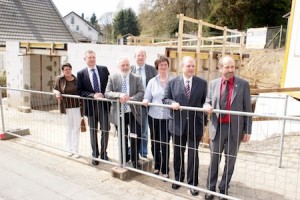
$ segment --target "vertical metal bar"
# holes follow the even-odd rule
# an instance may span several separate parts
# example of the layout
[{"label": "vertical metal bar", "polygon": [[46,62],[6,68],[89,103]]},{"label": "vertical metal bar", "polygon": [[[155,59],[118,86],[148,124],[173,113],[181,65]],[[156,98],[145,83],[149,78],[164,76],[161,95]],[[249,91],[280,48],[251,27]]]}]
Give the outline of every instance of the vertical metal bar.
[{"label": "vertical metal bar", "polygon": [[280,49],[281,46],[281,40],[282,36],[283,26],[281,24],[280,33],[279,40],[279,44],[278,45]]},{"label": "vertical metal bar", "polygon": [[2,91],[2,87],[0,90],[0,103],[1,107],[0,105],[1,109],[1,118],[2,120],[1,119],[2,123],[2,133],[5,133],[5,126],[4,121],[3,106]]},{"label": "vertical metal bar", "polygon": [[[279,161],[279,166],[277,167],[281,168],[282,166],[282,157],[283,151],[284,137],[285,129],[286,119],[283,119],[283,122],[281,135],[280,146]],[[287,116],[286,115],[287,111],[288,99],[288,95],[285,96],[284,108],[283,115]]]}]

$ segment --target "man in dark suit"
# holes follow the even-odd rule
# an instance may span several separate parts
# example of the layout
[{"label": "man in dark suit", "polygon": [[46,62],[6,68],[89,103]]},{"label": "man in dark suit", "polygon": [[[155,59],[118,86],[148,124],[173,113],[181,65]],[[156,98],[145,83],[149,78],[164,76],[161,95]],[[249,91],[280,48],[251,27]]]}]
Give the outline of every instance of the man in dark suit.
[{"label": "man in dark suit", "polygon": [[[184,106],[202,108],[207,92],[207,81],[195,76],[195,62],[193,58],[189,56],[187,56],[182,59],[181,64],[183,75],[177,77],[171,80],[166,88],[163,102],[167,104],[171,104],[173,111],[171,111],[171,118],[169,122],[169,130],[172,135],[174,146],[174,164],[175,180],[183,182],[185,177],[184,160],[186,145],[188,146],[187,180],[187,183],[194,186],[198,186],[198,170],[199,166],[198,149],[199,143],[203,134],[203,130],[205,118],[204,112],[196,111],[179,110],[180,106]],[[190,189],[190,193],[194,196],[199,194],[198,190]],[[172,189],[177,189],[181,186],[177,184],[173,184]]]},{"label": "man in dark suit", "polygon": [[[142,80],[140,76],[137,76],[130,72],[129,58],[125,57],[120,57],[118,64],[120,72],[109,77],[109,79],[105,94],[105,97],[111,99],[118,99],[120,103],[124,103],[124,117],[125,147],[122,147],[122,139],[121,142],[121,149],[122,153],[121,157],[123,160],[123,151],[125,148],[125,157],[127,163],[131,159],[134,168],[139,168],[141,167],[138,161],[139,159],[140,140],[141,134],[141,111],[140,106],[125,103],[128,101],[142,101],[144,96],[144,88],[142,84]],[[110,122],[114,124],[118,130],[122,133],[122,122],[118,114],[120,113],[117,109],[117,103],[113,103],[111,107],[110,116]],[[128,125],[130,128],[130,141],[131,149],[130,158],[128,155]],[[118,123],[120,120],[120,127],[118,127]]]},{"label": "man in dark suit", "polygon": [[[145,91],[148,84],[149,80],[156,76],[157,74],[157,70],[152,66],[145,63],[146,59],[146,53],[145,49],[137,49],[134,56],[136,63],[136,65],[131,66],[131,72],[136,74],[142,77],[142,81],[144,88]],[[140,155],[145,158],[147,158],[148,150],[147,143],[148,145],[148,121],[147,116],[148,112],[146,107],[142,107],[142,137],[140,151]]]},{"label": "man in dark suit", "polygon": [[[98,122],[100,123],[101,135],[101,146],[100,155],[101,159],[108,160],[107,152],[107,148],[109,136],[110,125],[108,120],[109,106],[109,102],[102,101],[96,100],[104,97],[105,89],[107,85],[109,73],[108,69],[104,66],[100,66],[96,65],[96,55],[94,51],[90,50],[85,52],[84,59],[86,63],[86,67],[77,73],[77,89],[80,96],[84,97],[91,98],[91,100],[84,100],[85,115],[88,117],[88,122],[90,130],[90,138],[92,150],[92,154],[93,158],[99,158],[98,138],[97,134],[98,130]],[[93,159],[92,164],[96,166],[99,162]]]},{"label": "man in dark suit", "polygon": [[[250,138],[252,123],[252,118],[238,115],[233,115],[216,113],[212,113],[212,109],[217,109],[234,111],[251,112],[250,91],[249,83],[241,78],[234,76],[235,67],[235,63],[232,57],[226,55],[219,60],[219,70],[223,77],[211,81],[209,85],[208,93],[204,107],[206,112],[211,114],[211,118],[209,128],[210,143],[211,159],[208,171],[207,188],[212,191],[216,191],[216,186],[218,178],[218,173],[219,165],[222,155],[223,150],[225,154],[225,165],[221,181],[218,186],[221,194],[228,194],[229,185],[234,169],[237,154],[241,141],[248,142]],[[205,200],[210,200],[215,199],[213,195],[208,192],[205,196]]]}]

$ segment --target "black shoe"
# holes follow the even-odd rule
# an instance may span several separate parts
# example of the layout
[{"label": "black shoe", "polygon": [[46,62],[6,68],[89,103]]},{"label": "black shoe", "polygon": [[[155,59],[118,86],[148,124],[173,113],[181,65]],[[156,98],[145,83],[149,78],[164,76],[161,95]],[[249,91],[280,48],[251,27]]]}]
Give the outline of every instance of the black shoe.
[{"label": "black shoe", "polygon": [[181,186],[177,184],[173,183],[172,185],[172,189],[176,190],[180,188]]},{"label": "black shoe", "polygon": [[214,195],[207,193],[205,195],[205,200],[213,200],[214,199]]},{"label": "black shoe", "polygon": [[[220,190],[220,193],[223,194],[228,195],[228,191],[226,190]],[[227,198],[221,197],[220,196],[220,200],[227,200]]]},{"label": "black shoe", "polygon": [[141,164],[138,162],[132,162],[133,168],[140,169],[141,169]]},{"label": "black shoe", "polygon": [[190,193],[192,196],[196,196],[199,195],[199,191],[194,189],[190,189]]},{"label": "black shoe", "polygon": [[99,161],[96,160],[92,160],[92,164],[95,166],[99,165]]},{"label": "black shoe", "polygon": [[110,159],[106,154],[105,156],[101,156],[101,159],[108,161],[110,161]]}]

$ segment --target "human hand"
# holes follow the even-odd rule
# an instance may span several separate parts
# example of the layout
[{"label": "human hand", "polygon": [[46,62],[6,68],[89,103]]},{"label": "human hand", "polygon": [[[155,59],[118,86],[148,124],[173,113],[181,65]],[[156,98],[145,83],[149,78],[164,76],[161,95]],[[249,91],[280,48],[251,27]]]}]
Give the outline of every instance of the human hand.
[{"label": "human hand", "polygon": [[130,96],[126,94],[127,95],[121,95],[119,101],[121,102],[119,103],[124,103],[128,101],[129,99],[130,101]]},{"label": "human hand", "polygon": [[242,142],[246,142],[245,143],[249,142],[251,135],[249,134],[244,134],[242,141]]},{"label": "human hand", "polygon": [[179,110],[180,106],[180,104],[179,103],[175,103],[175,102],[171,104],[171,108],[174,110]]},{"label": "human hand", "polygon": [[104,95],[101,93],[95,93],[94,96],[95,99],[100,98],[104,98]]},{"label": "human hand", "polygon": [[147,99],[144,99],[142,102],[145,107],[147,107],[149,102]]},{"label": "human hand", "polygon": [[211,114],[213,110],[213,107],[209,104],[204,104],[203,108],[206,113]]}]

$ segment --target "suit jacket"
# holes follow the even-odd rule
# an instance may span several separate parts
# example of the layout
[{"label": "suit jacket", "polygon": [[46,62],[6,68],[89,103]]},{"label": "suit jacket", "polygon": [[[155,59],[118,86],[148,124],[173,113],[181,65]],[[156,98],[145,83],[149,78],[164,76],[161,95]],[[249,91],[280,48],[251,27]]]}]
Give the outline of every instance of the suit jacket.
[{"label": "suit jacket", "polygon": [[[142,101],[144,96],[144,88],[142,82],[142,78],[139,76],[129,73],[129,96],[131,97],[131,101]],[[105,97],[109,99],[119,99],[121,94],[122,94],[122,78],[121,74],[113,74],[115,75],[109,77],[109,80],[106,89],[105,93]],[[116,125],[118,124],[118,113],[120,113],[117,109],[117,103],[113,101],[110,112],[110,122]],[[130,106],[131,111],[133,114],[138,123],[141,124],[141,106],[137,105],[129,104]]]},{"label": "suit jacket", "polygon": [[[77,75],[77,90],[79,95],[83,97],[92,98],[94,97],[95,92],[90,81],[88,69],[85,66],[85,68],[78,72]],[[98,66],[97,64],[96,68],[98,71],[101,83],[101,93],[103,94],[105,93],[105,89],[107,85],[109,74],[109,72],[106,66]],[[91,116],[94,114],[95,110],[95,106],[96,101],[92,101],[84,100],[85,114],[87,116]],[[104,110],[110,111],[109,110],[109,105],[108,103],[104,103]]]},{"label": "suit jacket", "polygon": [[[183,76],[181,75],[169,81],[168,85],[165,90],[165,94],[163,102],[167,104],[171,104],[172,102],[176,102],[183,106],[195,107],[202,108],[205,101],[206,96],[207,92],[207,83],[205,80],[195,76],[192,77],[192,86],[190,96],[190,100],[187,99],[185,92],[185,86]],[[169,129],[171,133],[180,136],[184,133],[185,127],[189,121],[190,130],[188,131],[195,133],[195,135],[201,138],[203,134],[203,129],[205,117],[203,112],[198,112],[182,110],[172,111],[171,109],[171,118],[169,122]]]},{"label": "suit jacket", "polygon": [[[148,84],[149,80],[157,75],[157,71],[153,66],[146,64],[145,63],[145,67],[146,83],[146,87]],[[137,66],[133,65],[131,68],[131,72],[136,74],[137,72],[136,73]]]},{"label": "suit jacket", "polygon": [[[249,83],[246,81],[237,77],[235,77],[234,85],[233,90],[232,96],[230,104],[231,104],[231,111],[251,112],[250,91]],[[252,124],[252,118],[248,117],[235,115],[231,115],[231,133],[235,139],[239,139],[236,141],[241,141],[245,133],[251,134]],[[214,109],[221,109],[219,104],[220,100],[220,92],[221,82],[222,78],[217,78],[219,79],[212,80],[209,85],[208,94],[206,98],[206,103],[210,104]],[[214,141],[218,124],[219,113],[212,113],[211,118],[211,122],[209,128],[210,139]]]}]

